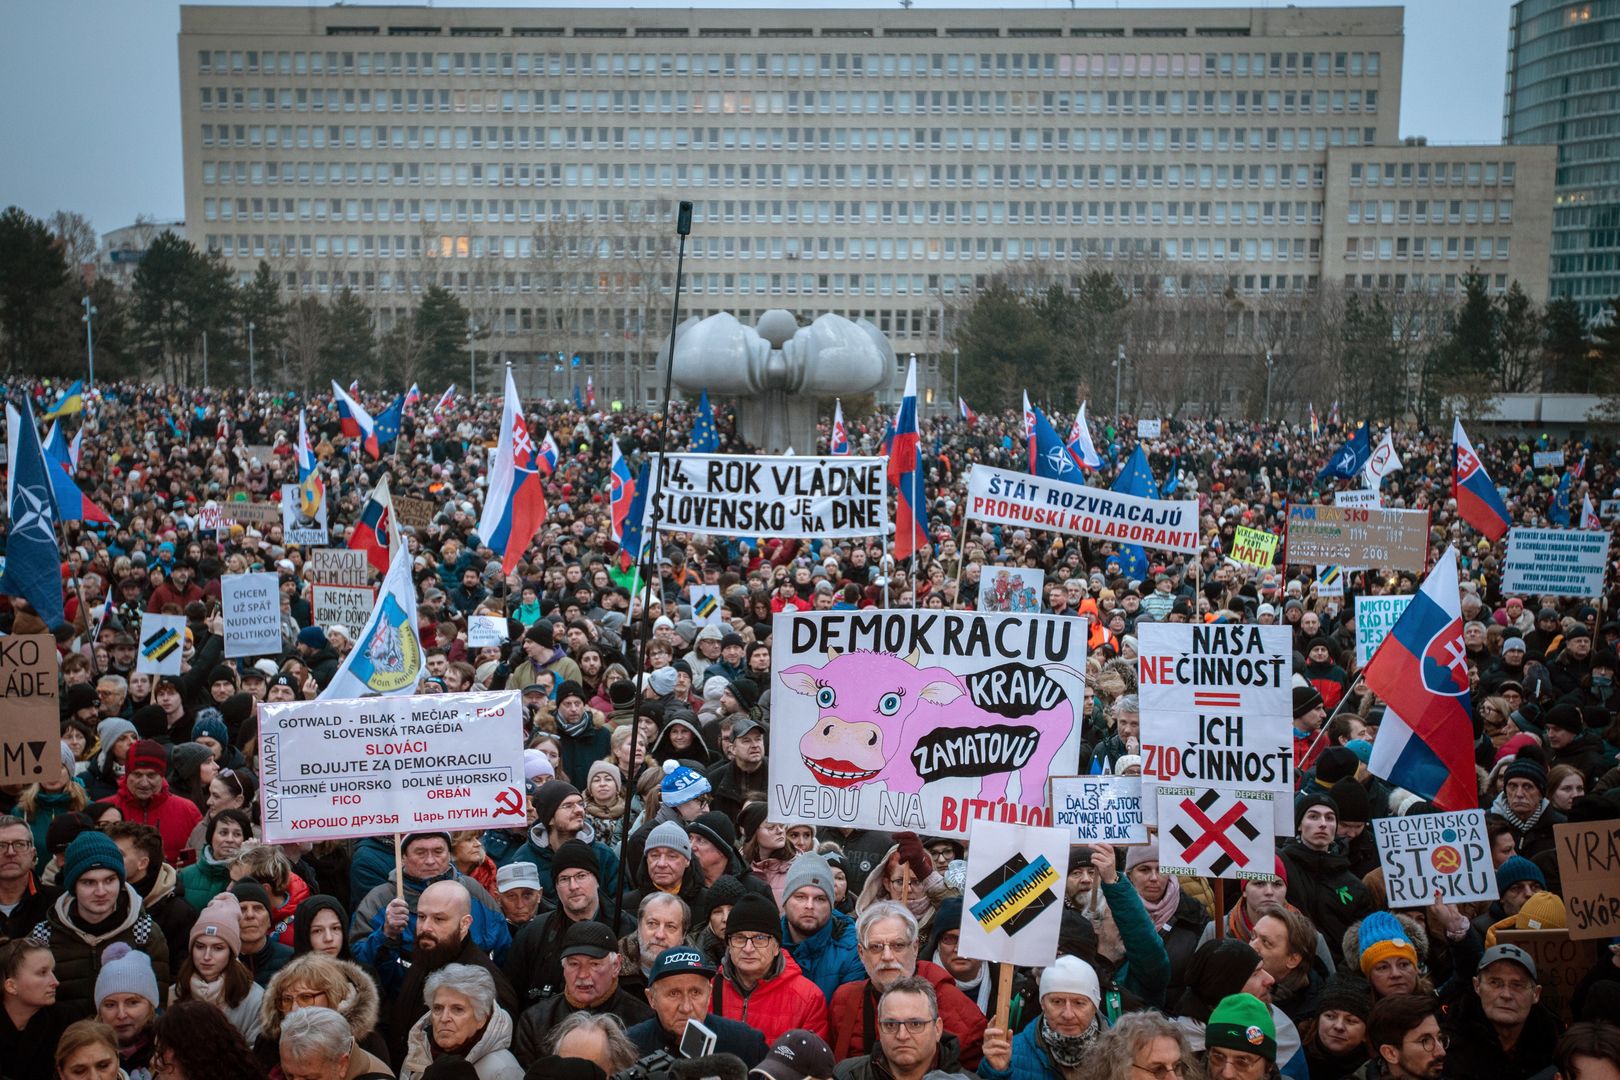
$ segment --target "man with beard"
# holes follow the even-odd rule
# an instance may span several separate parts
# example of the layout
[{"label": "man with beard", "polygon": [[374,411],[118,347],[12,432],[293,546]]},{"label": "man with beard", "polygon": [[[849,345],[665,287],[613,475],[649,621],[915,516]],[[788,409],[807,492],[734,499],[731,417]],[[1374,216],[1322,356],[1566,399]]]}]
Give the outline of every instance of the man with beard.
[{"label": "man with beard", "polygon": [[[407,965],[396,948],[387,950],[377,966],[384,995],[393,998],[386,1031],[390,1060],[397,1070],[404,1058],[410,1028],[427,1012],[423,994],[427,977],[450,964],[470,964],[490,971],[495,982],[498,1003],[510,1016],[519,1013],[517,998],[503,974],[469,935],[472,922],[472,895],[457,881],[439,881],[424,890],[416,904],[413,950]],[[389,903],[383,923],[383,935],[398,945],[412,916],[405,901],[397,898]]]},{"label": "man with beard", "polygon": [[652,965],[663,952],[684,942],[691,919],[691,908],[683,899],[673,894],[654,892],[641,899],[637,912],[637,924],[634,933],[626,935],[618,942],[622,962],[624,990],[632,994],[644,993]]},{"label": "man with beard", "polygon": [[653,1013],[642,997],[627,993],[620,983],[620,960],[616,941],[607,926],[594,922],[572,924],[564,934],[560,953],[564,972],[563,993],[543,1000],[525,1010],[516,1022],[510,1050],[524,1067],[542,1055],[548,1035],[561,1021],[578,1012],[615,1015],[627,1026],[649,1019]]}]

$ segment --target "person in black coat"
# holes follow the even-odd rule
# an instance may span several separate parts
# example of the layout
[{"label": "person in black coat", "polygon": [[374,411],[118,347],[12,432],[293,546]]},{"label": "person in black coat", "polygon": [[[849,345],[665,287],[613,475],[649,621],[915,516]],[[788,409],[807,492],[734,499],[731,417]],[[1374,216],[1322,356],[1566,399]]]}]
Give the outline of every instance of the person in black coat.
[{"label": "person in black coat", "polygon": [[1463,1077],[1490,1077],[1494,1080],[1525,1080],[1539,1073],[1551,1059],[1564,1025],[1552,1011],[1540,1003],[1540,987],[1534,959],[1517,945],[1505,944],[1486,949],[1471,986],[1462,991],[1460,1003],[1447,1014],[1442,1025],[1452,1038],[1447,1064],[1448,1075]]},{"label": "person in black coat", "polygon": [[1326,939],[1330,949],[1339,949],[1346,929],[1353,923],[1376,910],[1376,903],[1369,889],[1351,869],[1344,842],[1336,838],[1337,804],[1331,796],[1313,793],[1296,801],[1296,837],[1286,842],[1278,853],[1287,872],[1287,900],[1309,918]]},{"label": "person in black coat", "polygon": [[625,1032],[639,1052],[644,1055],[663,1050],[679,1056],[679,1043],[687,1020],[698,1020],[716,1034],[714,1053],[736,1055],[751,1070],[768,1054],[768,1047],[760,1032],[744,1023],[710,1013],[712,981],[717,971],[700,951],[686,945],[664,951],[653,965],[646,997],[655,1014],[652,1018],[633,1025]]}]

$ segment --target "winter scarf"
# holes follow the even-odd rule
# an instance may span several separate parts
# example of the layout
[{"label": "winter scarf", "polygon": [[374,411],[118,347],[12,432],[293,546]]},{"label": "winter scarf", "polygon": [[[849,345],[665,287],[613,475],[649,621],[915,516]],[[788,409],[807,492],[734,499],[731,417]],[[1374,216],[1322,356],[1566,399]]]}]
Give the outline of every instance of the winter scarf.
[{"label": "winter scarf", "polygon": [[1043,1015],[1040,1019],[1039,1035],[1057,1064],[1066,1068],[1072,1068],[1079,1065],[1083,1057],[1100,1032],[1099,1019],[1095,1014],[1089,1027],[1078,1036],[1064,1036],[1057,1033],[1049,1024]]},{"label": "winter scarf", "polygon": [[1547,810],[1550,804],[1544,797],[1533,813],[1526,818],[1521,818],[1508,808],[1504,793],[1498,793],[1489,812],[1505,819],[1516,832],[1523,832],[1533,828]]},{"label": "winter scarf", "polygon": [[1166,877],[1167,887],[1158,902],[1149,902],[1143,897],[1143,904],[1156,929],[1166,927],[1172,920],[1178,907],[1181,896],[1179,881],[1173,876]]}]

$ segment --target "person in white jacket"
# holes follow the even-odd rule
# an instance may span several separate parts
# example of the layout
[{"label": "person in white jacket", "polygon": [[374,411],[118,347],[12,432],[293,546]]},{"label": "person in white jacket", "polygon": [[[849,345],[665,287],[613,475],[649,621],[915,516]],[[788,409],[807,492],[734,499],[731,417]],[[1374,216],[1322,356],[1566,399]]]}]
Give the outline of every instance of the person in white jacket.
[{"label": "person in white jacket", "polygon": [[496,1004],[496,987],[488,969],[467,964],[450,964],[427,977],[423,993],[429,1012],[411,1028],[407,1042],[407,1050],[398,1080],[419,1080],[437,1055],[457,1054],[473,1067],[481,1080],[521,1080],[525,1072],[509,1049],[513,1032],[512,1018]]},{"label": "person in white jacket", "polygon": [[238,1030],[250,1047],[259,1034],[264,989],[256,983],[251,972],[238,959],[241,949],[239,901],[233,893],[222,892],[210,900],[191,929],[187,954],[179,966],[170,998],[171,1003],[190,1000],[205,1001],[218,1007]]}]

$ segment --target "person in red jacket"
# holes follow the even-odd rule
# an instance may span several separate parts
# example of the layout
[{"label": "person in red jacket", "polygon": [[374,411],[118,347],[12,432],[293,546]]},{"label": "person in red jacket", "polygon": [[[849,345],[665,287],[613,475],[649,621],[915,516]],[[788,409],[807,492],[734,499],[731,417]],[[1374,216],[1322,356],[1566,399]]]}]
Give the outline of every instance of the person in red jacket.
[{"label": "person in red jacket", "polygon": [[876,1031],[877,1003],[883,992],[899,978],[915,975],[925,979],[934,987],[945,1032],[955,1035],[960,1046],[960,1060],[967,1069],[976,1068],[981,1058],[986,1019],[982,1011],[957,987],[953,977],[940,965],[918,959],[918,925],[910,910],[893,901],[879,901],[862,913],[857,924],[858,951],[869,978],[843,984],[833,995],[829,1015],[835,1058],[841,1061],[865,1053],[877,1044]]},{"label": "person in red jacket", "polygon": [[165,778],[169,765],[168,748],[154,740],[140,740],[129,750],[126,760],[126,771],[112,800],[124,819],[153,826],[162,835],[165,861],[173,864],[178,861],[192,831],[201,819],[201,813],[193,802],[170,792]]},{"label": "person in red jacket", "polygon": [[821,989],[804,975],[793,958],[781,948],[781,914],[771,897],[749,892],[734,904],[725,923],[726,951],[713,984],[711,1012],[755,1027],[769,1043],[794,1028],[808,1030],[826,1040],[830,1035],[826,999]]}]

